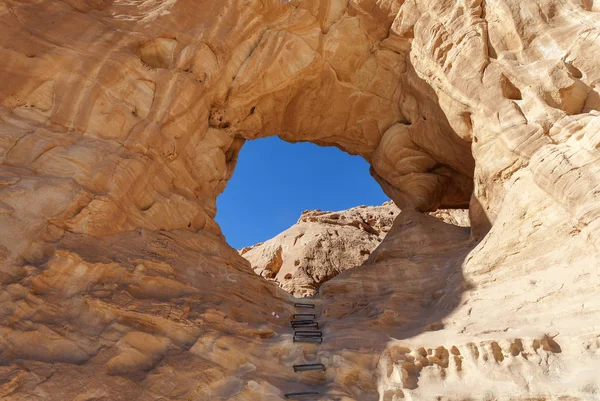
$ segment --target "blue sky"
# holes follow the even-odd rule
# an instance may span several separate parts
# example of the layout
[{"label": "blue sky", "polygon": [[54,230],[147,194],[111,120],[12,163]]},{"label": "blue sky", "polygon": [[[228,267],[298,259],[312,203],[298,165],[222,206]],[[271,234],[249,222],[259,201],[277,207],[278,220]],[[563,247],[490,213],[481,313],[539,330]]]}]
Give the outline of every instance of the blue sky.
[{"label": "blue sky", "polygon": [[321,147],[308,143],[286,143],[275,136],[246,142],[240,153],[236,169],[224,192],[217,199],[217,214],[216,218],[229,244],[235,248],[253,245],[271,238],[295,224],[303,210],[314,209],[333,211],[345,209],[360,205],[377,205],[389,200],[374,179],[370,176],[368,163],[358,156],[351,156],[333,147]]}]

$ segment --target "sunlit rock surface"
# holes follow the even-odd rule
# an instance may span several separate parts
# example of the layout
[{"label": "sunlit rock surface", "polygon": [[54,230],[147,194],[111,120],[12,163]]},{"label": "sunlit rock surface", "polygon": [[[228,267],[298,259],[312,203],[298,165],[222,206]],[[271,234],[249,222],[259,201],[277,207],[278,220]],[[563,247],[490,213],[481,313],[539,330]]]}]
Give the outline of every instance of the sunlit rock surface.
[{"label": "sunlit rock surface", "polygon": [[[326,212],[318,210],[303,212],[296,224],[275,237],[264,242],[239,250],[240,254],[249,261],[254,272],[263,277],[278,284],[283,289],[296,297],[313,296],[316,290],[325,282],[346,270],[359,266],[366,261],[373,250],[378,247],[390,229],[400,210],[393,202],[387,202],[380,206],[361,206],[338,212]],[[444,222],[465,227],[469,227],[468,211],[463,209],[449,210],[441,210],[430,213]]]},{"label": "sunlit rock surface", "polygon": [[[0,398],[8,400],[281,400],[285,392],[318,389],[328,400],[533,400],[591,400],[599,393],[600,352],[598,251],[600,106],[600,5],[597,0],[381,0],[225,1],[205,0],[38,0],[3,0],[0,11]],[[326,341],[320,346],[293,344],[287,319],[293,311],[291,296],[252,272],[244,259],[227,245],[214,220],[216,196],[225,188],[244,140],[267,136],[337,146],[370,162],[372,175],[402,211],[386,237],[361,268],[347,271],[324,284],[315,301]],[[470,206],[471,232],[420,212]],[[293,374],[292,364],[321,360],[328,367],[326,374]]]}]

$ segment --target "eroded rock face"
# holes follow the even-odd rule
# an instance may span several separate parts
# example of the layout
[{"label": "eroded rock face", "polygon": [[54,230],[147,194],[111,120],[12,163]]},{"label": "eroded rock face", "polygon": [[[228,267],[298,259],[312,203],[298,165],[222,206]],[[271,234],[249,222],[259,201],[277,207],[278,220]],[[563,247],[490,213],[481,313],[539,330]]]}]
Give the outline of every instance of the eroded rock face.
[{"label": "eroded rock face", "polygon": [[[344,271],[362,265],[385,237],[401,210],[391,202],[387,202],[380,206],[361,206],[338,212],[325,212],[318,210],[303,212],[296,224],[273,238],[262,243],[239,250],[240,254],[249,261],[255,273],[278,284],[283,289],[296,297],[313,296],[316,290],[324,283]],[[439,210],[430,214],[441,220],[458,226],[469,227],[468,210],[458,209],[456,210]]]},{"label": "eroded rock face", "polygon": [[[123,2],[110,0],[8,1],[0,3],[0,283],[0,396],[8,400],[256,400],[280,400],[285,390],[314,386],[331,399],[379,400],[408,399],[591,399],[598,391],[598,273],[598,145],[600,128],[599,5],[592,0],[458,0],[339,0],[267,1],[161,0]],[[367,159],[373,175],[403,212],[365,266],[345,272],[325,284],[316,302],[327,340],[317,349],[292,344],[288,325],[270,315],[275,309],[283,318],[293,313],[289,296],[251,272],[247,262],[226,244],[214,220],[216,199],[231,175],[243,140],[277,134],[287,140],[332,145]],[[419,212],[470,205],[472,231],[446,224]],[[289,366],[319,359],[328,365],[327,375],[300,382]]]}]

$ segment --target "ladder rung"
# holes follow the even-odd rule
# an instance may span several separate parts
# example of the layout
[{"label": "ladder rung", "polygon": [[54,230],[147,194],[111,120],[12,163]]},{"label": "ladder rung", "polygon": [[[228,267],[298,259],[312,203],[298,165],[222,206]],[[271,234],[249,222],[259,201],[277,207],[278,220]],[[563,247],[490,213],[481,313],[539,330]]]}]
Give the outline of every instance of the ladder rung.
[{"label": "ladder rung", "polygon": [[294,334],[296,336],[315,336],[322,337],[322,332],[320,331],[304,330],[306,331],[295,331]]},{"label": "ladder rung", "polygon": [[298,337],[294,336],[293,338],[293,342],[316,343],[322,343],[322,337]]},{"label": "ladder rung", "polygon": [[314,320],[310,319],[306,319],[302,320],[293,320],[289,322],[292,324],[303,324],[314,323]]},{"label": "ladder rung", "polygon": [[293,317],[293,319],[297,319],[308,318],[315,319],[316,317],[316,315],[314,314],[294,314]]},{"label": "ladder rung", "polygon": [[320,396],[320,393],[316,392],[299,392],[295,393],[290,393],[284,394],[285,399],[301,398],[317,396]]},{"label": "ladder rung", "polygon": [[303,308],[313,308],[315,307],[314,304],[299,303],[295,303],[294,306],[294,307]]},{"label": "ladder rung", "polygon": [[303,323],[299,324],[295,323],[292,323],[292,327],[295,328],[304,329],[309,328],[318,329],[319,327],[319,323],[315,322],[311,322],[313,323]]},{"label": "ladder rung", "polygon": [[307,364],[295,365],[293,366],[294,372],[304,371],[319,370],[325,371],[326,369],[325,365],[321,363],[317,363],[315,364]]}]

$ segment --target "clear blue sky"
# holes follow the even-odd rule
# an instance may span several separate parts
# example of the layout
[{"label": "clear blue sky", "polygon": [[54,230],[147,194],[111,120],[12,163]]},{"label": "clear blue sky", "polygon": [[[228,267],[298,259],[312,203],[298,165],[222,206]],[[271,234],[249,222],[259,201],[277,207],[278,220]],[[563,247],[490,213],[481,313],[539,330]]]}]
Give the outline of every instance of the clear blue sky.
[{"label": "clear blue sky", "polygon": [[224,192],[217,200],[217,220],[230,245],[237,249],[270,239],[296,223],[302,211],[309,209],[318,209],[330,211],[342,210],[360,205],[377,205],[389,200],[374,179],[370,176],[368,163],[358,156],[351,156],[334,147],[321,147],[308,143],[286,143],[275,136],[246,142],[240,153],[236,169]]}]

